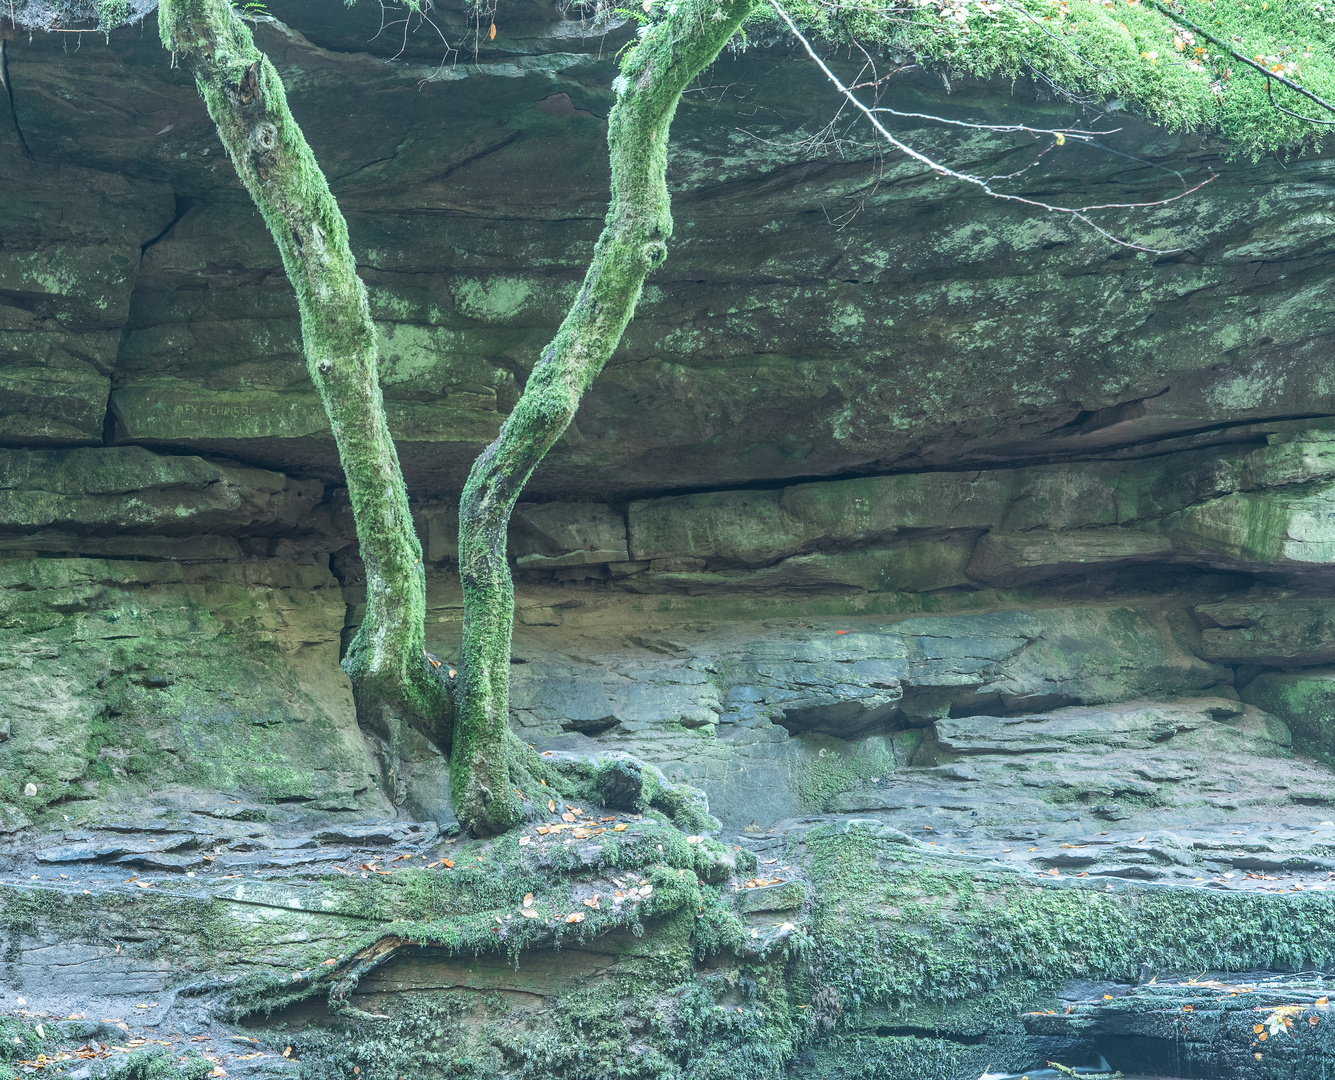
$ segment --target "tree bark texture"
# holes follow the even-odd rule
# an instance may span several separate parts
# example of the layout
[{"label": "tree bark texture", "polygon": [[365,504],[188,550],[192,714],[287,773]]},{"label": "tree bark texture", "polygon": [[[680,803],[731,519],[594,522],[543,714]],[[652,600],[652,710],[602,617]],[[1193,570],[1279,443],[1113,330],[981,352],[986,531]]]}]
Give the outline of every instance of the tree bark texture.
[{"label": "tree bark texture", "polygon": [[608,125],[612,176],[610,209],[579,296],[530,375],[524,391],[494,442],[475,461],[460,501],[459,558],[465,608],[451,777],[453,807],[462,824],[480,834],[502,832],[521,821],[524,809],[515,784],[524,782],[523,746],[508,728],[508,680],[514,603],[512,581],[505,555],[507,527],[513,508],[536,466],[571,422],[582,396],[609,360],[633,314],[647,274],[664,262],[673,225],[665,176],[669,127],[682,93],[701,70],[713,61],[752,8],[752,0],[680,0],[666,4],[663,20],[650,27],[624,63]]},{"label": "tree bark texture", "polygon": [[268,224],[297,295],[307,366],[330,421],[348,486],[367,582],[367,612],[343,662],[356,692],[359,720],[381,728],[387,713],[398,713],[444,743],[451,733],[452,705],[447,685],[431,667],[424,653],[425,582],[420,544],[414,531],[399,461],[386,422],[379,383],[376,332],[349,243],[347,227],[323,173],[288,107],[284,86],[269,60],[255,47],[251,33],[226,0],[162,0],[158,12],[161,43],[188,65],[237,173]]}]

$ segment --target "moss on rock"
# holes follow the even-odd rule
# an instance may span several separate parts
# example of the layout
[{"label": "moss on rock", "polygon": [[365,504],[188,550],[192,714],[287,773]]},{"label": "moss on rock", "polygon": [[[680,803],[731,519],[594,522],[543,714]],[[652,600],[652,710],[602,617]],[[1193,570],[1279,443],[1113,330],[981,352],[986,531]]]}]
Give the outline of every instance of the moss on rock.
[{"label": "moss on rock", "polygon": [[1291,731],[1295,750],[1330,763],[1335,763],[1335,671],[1318,669],[1291,673],[1265,672],[1255,679],[1241,691],[1242,699],[1281,719]]},{"label": "moss on rock", "polygon": [[379,790],[376,768],[358,729],[349,686],[336,665],[345,607],[335,578],[313,559],[265,559],[201,564],[68,558],[0,560],[0,669],[6,676],[7,737],[0,742],[0,803],[10,829],[41,818],[58,805],[71,817],[98,816],[128,801],[153,803],[192,791],[218,800],[224,791],[262,803],[287,801],[316,809],[323,800],[384,814],[390,806]]}]

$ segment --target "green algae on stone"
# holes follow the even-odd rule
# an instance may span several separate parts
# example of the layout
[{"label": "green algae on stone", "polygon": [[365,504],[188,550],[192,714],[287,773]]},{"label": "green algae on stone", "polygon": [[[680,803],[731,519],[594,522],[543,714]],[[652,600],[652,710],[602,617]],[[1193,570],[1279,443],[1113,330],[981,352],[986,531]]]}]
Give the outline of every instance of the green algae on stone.
[{"label": "green algae on stone", "polygon": [[[0,637],[11,715],[22,718],[0,743],[0,799],[30,819],[63,802],[68,814],[82,816],[130,798],[152,798],[155,791],[239,792],[265,803],[334,799],[370,810],[387,810],[366,745],[357,727],[350,689],[335,667],[346,605],[328,568],[309,560],[263,560],[205,564],[64,558],[0,560]],[[30,782],[38,794],[22,795]]]},{"label": "green algae on stone", "polygon": [[809,811],[828,812],[836,798],[862,782],[886,778],[896,769],[892,738],[888,736],[876,736],[853,743],[820,735],[805,735],[803,739],[806,752],[796,766],[796,795],[801,805]]},{"label": "green algae on stone", "polygon": [[[955,1068],[1031,1067],[1033,1052],[1020,1013],[1050,1007],[1066,979],[1134,982],[1144,963],[1159,972],[1299,970],[1329,963],[1335,908],[1322,894],[1259,895],[1071,879],[1051,880],[907,843],[902,833],[861,824],[817,828],[783,853],[815,883],[809,924],[780,949],[748,951],[756,933],[781,917],[760,901],[750,916],[731,908],[728,889],[699,885],[695,847],[669,826],[648,824],[600,870],[575,861],[553,865],[513,834],[451,849],[455,869],[414,869],[362,880],[336,875],[294,891],[278,880],[211,884],[208,898],[178,895],[170,883],[141,895],[66,896],[50,890],[3,887],[4,924],[34,938],[61,928],[71,939],[95,938],[114,922],[122,935],[140,926],[179,927],[158,948],[178,966],[200,959],[192,994],[206,994],[262,1030],[300,1017],[272,1010],[321,995],[331,1000],[327,1011],[307,1005],[308,1022],[282,1029],[282,1040],[319,1080],[357,1067],[368,1080],[411,1075],[586,1080],[607,1075],[664,1078],[757,1076],[769,1080],[818,1067],[879,1080],[920,1080],[925,1061]],[[589,875],[610,872],[653,881],[652,897],[633,918],[578,905],[586,921],[567,925],[562,917],[589,889]],[[362,970],[351,998],[339,980],[362,950],[384,940],[401,941],[399,967]],[[125,963],[138,962],[152,951],[147,941],[129,945]],[[529,891],[542,919],[525,919],[519,911]],[[547,963],[553,930],[560,932],[560,964]],[[360,1012],[367,1008],[388,1018],[370,1024]]]},{"label": "green algae on stone", "polygon": [[[938,1060],[962,1069],[1030,1069],[1034,1051],[1026,1045],[1019,1013],[1054,1008],[1055,993],[1067,979],[1135,983],[1143,963],[1158,972],[1301,970],[1330,963],[1329,934],[1335,919],[1335,905],[1319,894],[1280,897],[1151,887],[1086,879],[1051,881],[908,848],[899,839],[877,839],[874,828],[856,827],[842,834],[827,828],[807,837],[813,878],[820,881],[812,927],[819,977],[842,1005],[842,1030],[812,1047],[822,1065],[849,1069],[848,1075],[909,1080],[920,1075],[920,1062]],[[934,1032],[936,1039],[895,1034],[893,1029]]]},{"label": "green algae on stone", "polygon": [[[978,993],[1005,993],[1015,1007],[1028,1003],[1006,981],[1017,976],[1031,1002],[1072,977],[1134,982],[1142,962],[1158,970],[1300,970],[1329,962],[1335,904],[1319,894],[1275,897],[1191,889],[1169,889],[1070,878],[1053,882],[979,865],[976,860],[931,856],[892,840],[877,840],[873,829],[855,828],[841,834],[827,827],[808,838],[813,879],[820,881],[813,932],[825,953],[827,971],[866,1007],[886,1007],[909,1023],[918,1007],[965,1002]],[[1003,1002],[994,998],[987,1007],[998,1012]]]},{"label": "green algae on stone", "polygon": [[1262,709],[1283,721],[1292,732],[1294,749],[1328,763],[1335,763],[1335,671],[1316,669],[1296,672],[1263,672],[1240,692],[1243,700]]},{"label": "green algae on stone", "polygon": [[1201,654],[1211,659],[1234,663],[1247,663],[1278,667],[1301,667],[1335,663],[1335,601],[1328,598],[1281,596],[1271,598],[1259,596],[1196,605],[1193,610],[1197,622],[1201,627]]}]

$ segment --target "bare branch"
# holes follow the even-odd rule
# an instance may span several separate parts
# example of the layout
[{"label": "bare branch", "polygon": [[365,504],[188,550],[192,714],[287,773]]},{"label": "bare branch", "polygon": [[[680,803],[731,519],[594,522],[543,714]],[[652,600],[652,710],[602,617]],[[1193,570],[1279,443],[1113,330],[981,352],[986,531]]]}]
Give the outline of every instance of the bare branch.
[{"label": "bare branch", "polygon": [[[879,109],[868,106],[853,93],[826,64],[777,0],[767,0],[804,49],[846,101],[863,114],[876,131],[893,147],[942,176],[975,186],[991,197],[1069,216],[1081,222],[1111,242],[1124,247],[1153,254],[1172,254],[1182,249],[1156,249],[1119,238],[1089,218],[1088,213],[1098,210],[1121,209],[1137,209],[1164,206],[1194,193],[1217,178],[1212,169],[1206,179],[1179,194],[1158,200],[1129,203],[1112,203],[1075,207],[1062,207],[1023,196],[993,190],[988,179],[957,171],[936,161],[902,141],[886,128],[877,115]],[[1068,137],[1066,131],[1048,131],[1059,145]]]},{"label": "bare branch", "polygon": [[878,113],[886,113],[900,118],[919,119],[952,126],[999,133],[1029,133],[1035,135],[1047,135],[1055,138],[1060,136],[1059,142],[1064,142],[1069,139],[1091,143],[1096,137],[1114,134],[1123,130],[1119,128],[1102,131],[1087,131],[1070,127],[1059,129],[1041,129],[1019,124],[1005,125],[994,125],[963,121],[931,114],[904,112],[884,106],[874,106],[871,111]]},{"label": "bare branch", "polygon": [[[1324,126],[1335,126],[1335,120],[1323,120],[1303,115],[1280,105],[1274,100],[1273,83],[1268,81],[1266,85],[1268,97],[1271,105],[1280,112],[1308,123]],[[1326,108],[1332,108],[1323,102]]]},{"label": "bare branch", "polygon": [[[404,29],[402,39],[398,51],[384,62],[388,64],[398,59],[406,51],[409,36],[423,25],[429,25],[436,32],[444,46],[445,51],[437,68],[418,81],[418,90],[430,82],[443,70],[452,57],[457,59],[458,49],[451,46],[441,28],[426,14],[433,6],[430,0],[422,0],[416,5],[409,3],[405,8],[404,18],[386,22],[386,16],[392,12],[382,0],[380,4],[381,16],[380,26],[376,33],[368,40],[373,42],[390,27],[402,25]],[[414,15],[419,19],[418,24],[415,28],[411,22]]]}]

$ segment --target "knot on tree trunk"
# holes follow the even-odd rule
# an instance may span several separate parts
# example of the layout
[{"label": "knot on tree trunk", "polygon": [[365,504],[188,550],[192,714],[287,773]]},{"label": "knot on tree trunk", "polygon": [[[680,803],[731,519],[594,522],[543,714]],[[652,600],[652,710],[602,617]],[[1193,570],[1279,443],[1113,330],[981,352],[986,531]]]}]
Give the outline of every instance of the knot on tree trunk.
[{"label": "knot on tree trunk", "polygon": [[260,96],[259,77],[260,63],[257,59],[245,71],[237,88],[238,103],[242,105],[248,105]]},{"label": "knot on tree trunk", "polygon": [[275,125],[267,121],[262,121],[251,130],[248,141],[252,153],[256,155],[270,155],[277,145],[278,137],[278,130]]}]

